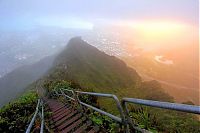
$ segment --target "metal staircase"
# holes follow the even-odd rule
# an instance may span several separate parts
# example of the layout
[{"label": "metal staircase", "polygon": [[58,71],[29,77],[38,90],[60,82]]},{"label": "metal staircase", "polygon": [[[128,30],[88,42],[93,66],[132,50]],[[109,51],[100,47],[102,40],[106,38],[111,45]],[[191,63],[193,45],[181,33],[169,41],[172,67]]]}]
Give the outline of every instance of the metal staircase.
[{"label": "metal staircase", "polygon": [[[106,132],[103,130],[101,130],[101,128],[97,126],[88,119],[86,114],[85,113],[84,108],[89,108],[100,113],[100,114],[105,115],[109,117],[121,125],[119,131],[122,132],[128,133],[133,132],[141,132],[145,133],[149,132],[149,131],[142,129],[138,127],[134,124],[129,116],[129,111],[127,107],[127,103],[132,104],[136,104],[165,109],[173,110],[190,113],[196,114],[200,114],[200,106],[189,105],[172,103],[167,102],[163,102],[148,100],[139,99],[131,98],[123,98],[120,102],[116,95],[110,94],[99,93],[87,92],[76,91],[69,89],[60,89],[52,92],[51,95],[55,97],[62,97],[68,100],[72,104],[66,104],[56,101],[58,100],[45,98],[43,100],[46,105],[47,105],[48,109],[48,110],[52,112],[51,120],[50,121],[51,127],[50,127],[54,132],[59,133],[80,133],[84,132],[87,133]],[[112,98],[115,102],[120,115],[121,116],[116,116],[100,109],[99,109],[80,100],[80,95],[90,95],[100,97],[108,98]],[[36,115],[34,115],[27,129],[27,133],[29,133],[31,128],[34,122],[35,116]],[[41,120],[41,124],[40,133],[43,133],[44,118],[43,116],[45,115],[40,115]],[[39,113],[38,109],[38,105],[42,106],[41,113],[39,114],[43,114],[43,105],[41,105],[38,100],[38,103],[35,114]]]}]

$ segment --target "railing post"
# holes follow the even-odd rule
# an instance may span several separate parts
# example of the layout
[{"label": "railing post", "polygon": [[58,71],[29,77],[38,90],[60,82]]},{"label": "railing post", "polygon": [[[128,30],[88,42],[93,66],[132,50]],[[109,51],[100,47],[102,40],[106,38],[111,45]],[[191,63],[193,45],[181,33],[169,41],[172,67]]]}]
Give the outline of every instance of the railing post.
[{"label": "railing post", "polygon": [[118,110],[119,110],[121,118],[122,118],[122,125],[123,125],[125,129],[124,129],[126,133],[128,133],[127,127],[128,129],[127,125],[127,121],[125,116],[124,111],[121,105],[119,100],[116,95],[112,95],[112,96],[116,102]]},{"label": "railing post", "polygon": [[92,95],[97,96],[104,97],[113,98],[115,102],[121,118],[115,116],[109,113],[104,111],[92,106],[82,102],[79,99],[80,104],[85,106],[89,108],[91,108],[96,111],[104,115],[106,115],[113,119],[114,120],[121,123],[122,125],[123,130],[122,128],[122,130],[127,133],[128,133],[127,121],[125,116],[124,113],[123,109],[118,98],[116,98],[118,97],[112,94],[95,93],[91,92],[86,92],[76,91],[78,97],[79,93],[82,94]]},{"label": "railing post", "polygon": [[125,126],[126,133],[129,133],[129,127],[128,123],[129,121],[129,117],[127,117],[129,114],[127,107],[124,101],[120,102],[122,103],[122,107],[124,111],[125,115],[126,127]]},{"label": "railing post", "polygon": [[129,133],[131,129],[131,132],[134,132],[139,131],[143,133],[150,133],[147,131],[142,129],[135,126],[134,125],[134,124],[129,115],[129,111],[127,106],[126,101],[125,101],[122,99],[121,103],[125,113],[126,121],[127,122],[126,125],[126,132],[128,132]]},{"label": "railing post", "polygon": [[84,107],[83,107],[79,98],[79,94],[75,91],[75,95],[76,99],[75,97],[76,101],[80,107],[84,115],[86,116],[86,111]]}]

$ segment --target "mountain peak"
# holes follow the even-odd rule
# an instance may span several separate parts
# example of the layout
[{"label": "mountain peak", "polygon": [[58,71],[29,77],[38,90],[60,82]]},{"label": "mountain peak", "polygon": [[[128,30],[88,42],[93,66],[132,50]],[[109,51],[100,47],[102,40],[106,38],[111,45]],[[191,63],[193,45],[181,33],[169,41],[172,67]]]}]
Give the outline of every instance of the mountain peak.
[{"label": "mountain peak", "polygon": [[135,85],[140,79],[139,75],[137,74],[135,70],[129,68],[124,62],[117,58],[113,56],[108,55],[105,53],[99,50],[95,47],[89,44],[80,37],[73,37],[69,42],[65,50],[59,54],[54,63],[54,65],[57,69],[57,73],[60,69],[60,74],[78,82],[79,83],[83,86],[87,88],[102,88],[106,89],[123,88]]},{"label": "mountain peak", "polygon": [[74,37],[70,39],[67,46],[69,47],[70,45],[70,47],[74,45],[79,45],[83,43],[85,43],[85,40],[84,42],[81,36],[76,36],[78,37]]},{"label": "mountain peak", "polygon": [[70,39],[67,45],[66,49],[68,52],[72,50],[74,52],[76,52],[81,53],[79,52],[84,51],[86,50],[88,52],[97,51],[102,52],[100,51],[95,47],[89,44],[85,41],[83,40],[81,36],[76,36],[78,37],[74,37]]}]

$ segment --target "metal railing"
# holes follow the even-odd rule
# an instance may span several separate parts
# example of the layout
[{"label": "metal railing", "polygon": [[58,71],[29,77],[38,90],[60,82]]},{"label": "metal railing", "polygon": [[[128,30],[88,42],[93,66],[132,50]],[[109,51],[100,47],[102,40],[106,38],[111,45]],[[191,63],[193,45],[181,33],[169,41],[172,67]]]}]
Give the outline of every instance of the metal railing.
[{"label": "metal railing", "polygon": [[132,129],[136,130],[140,130],[141,131],[139,128],[134,125],[130,117],[129,116],[129,111],[127,105],[127,103],[130,103],[142,105],[153,107],[166,109],[178,111],[190,113],[196,114],[200,114],[200,106],[191,105],[181,104],[165,102],[155,101],[151,100],[147,100],[132,98],[123,98],[121,104],[122,102],[122,106],[124,110],[127,120]]},{"label": "metal railing", "polygon": [[116,121],[124,124],[125,120],[125,115],[124,115],[122,107],[119,100],[116,95],[110,94],[96,93],[88,92],[76,91],[77,95],[78,94],[77,96],[79,97],[80,94],[93,95],[93,96],[104,97],[110,98],[114,99],[115,102],[118,110],[120,114],[121,118],[119,117],[104,111],[95,107],[80,101],[78,98],[80,105],[81,104],[98,112],[111,118]]},{"label": "metal railing", "polygon": [[123,98],[122,101],[122,105],[126,104],[127,102],[129,103],[133,103],[143,105],[154,107],[167,109],[179,111],[190,113],[196,114],[200,114],[200,106],[191,105],[181,104],[167,102],[163,102],[150,100],[137,99],[133,98]]},{"label": "metal railing", "polygon": [[[74,100],[76,100],[76,96],[73,90],[67,89],[62,89],[64,88],[60,89],[61,95],[63,95],[69,99],[70,100],[76,101]],[[66,91],[71,93],[73,97],[69,97],[71,96],[65,94],[65,90]],[[59,93],[58,95],[60,95]]]},{"label": "metal railing", "polygon": [[[30,133],[34,123],[36,119],[37,115],[39,115],[39,113],[41,113],[40,118],[41,118],[40,133],[43,133],[44,125],[44,112],[43,101],[40,99],[38,99],[38,100],[35,112],[32,118],[30,123],[29,124],[28,128],[26,129],[26,133]],[[40,109],[41,106],[41,111]]]},{"label": "metal railing", "polygon": [[[120,102],[116,95],[111,94],[99,93],[89,92],[75,91],[68,89],[59,89],[59,92],[55,91],[55,94],[59,96],[63,96],[69,99],[69,100],[76,101],[82,106],[84,106],[88,108],[90,108],[100,113],[109,117],[115,121],[121,123],[125,128],[124,127],[126,133],[130,132],[130,130],[136,130],[145,133],[149,132],[149,131],[142,129],[134,125],[130,117],[129,116],[129,111],[127,105],[127,103],[130,103],[142,105],[159,108],[170,109],[168,110],[173,110],[190,113],[196,114],[200,114],[200,106],[190,105],[173,103],[156,101],[151,100],[147,100],[131,98],[124,98],[121,100],[121,104]],[[105,97],[114,99],[115,102],[117,106],[117,108],[120,114],[120,117],[114,115],[102,110],[95,107],[86,103],[82,102],[79,98],[80,95],[90,95],[100,97]],[[70,92],[72,95],[72,97],[66,94],[65,91]]]},{"label": "metal railing", "polygon": [[[60,93],[57,92],[57,95],[60,96],[64,96],[69,99],[74,101],[77,100],[79,104],[83,105],[84,106],[92,109],[102,114],[107,116],[116,121],[122,123],[124,123],[125,119],[124,113],[119,100],[115,95],[109,94],[95,93],[89,92],[75,91],[67,89],[61,89],[63,88],[59,89]],[[104,111],[88,104],[83,102],[79,99],[79,95],[81,95],[82,94],[91,95],[101,97],[105,97],[114,99],[115,102],[117,106],[117,108],[120,114],[121,118],[119,117]],[[71,92],[73,97],[71,97],[64,92],[64,91]]]}]

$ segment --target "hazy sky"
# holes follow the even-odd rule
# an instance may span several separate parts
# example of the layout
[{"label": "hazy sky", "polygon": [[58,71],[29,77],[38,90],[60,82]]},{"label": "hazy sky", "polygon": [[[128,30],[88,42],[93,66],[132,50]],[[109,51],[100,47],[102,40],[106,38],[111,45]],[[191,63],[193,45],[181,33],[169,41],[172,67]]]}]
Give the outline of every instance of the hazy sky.
[{"label": "hazy sky", "polygon": [[31,28],[39,25],[56,26],[76,28],[90,28],[97,23],[106,23],[122,21],[128,21],[163,20],[170,20],[198,25],[198,0],[0,0],[0,29],[22,29]]}]

